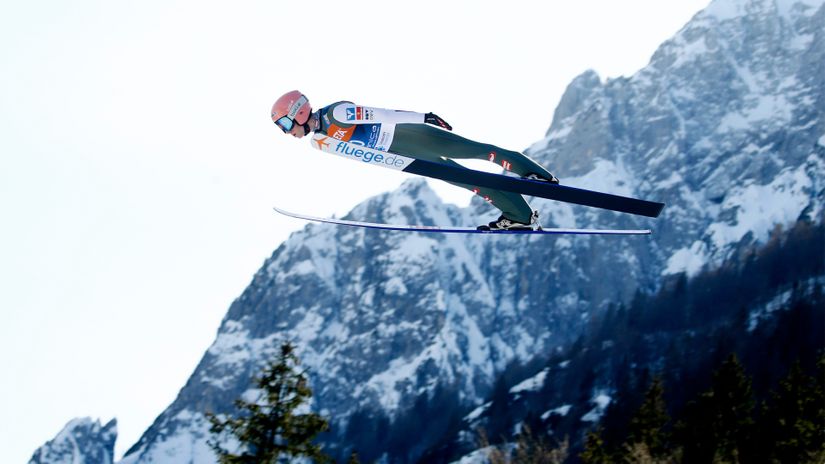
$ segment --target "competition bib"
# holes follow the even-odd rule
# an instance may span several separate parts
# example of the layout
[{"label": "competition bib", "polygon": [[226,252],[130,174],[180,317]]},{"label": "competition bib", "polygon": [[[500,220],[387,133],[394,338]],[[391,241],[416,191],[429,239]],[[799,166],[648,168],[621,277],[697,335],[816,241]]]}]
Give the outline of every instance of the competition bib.
[{"label": "competition bib", "polygon": [[[403,170],[411,164],[415,159],[387,152],[375,147],[376,143],[371,146],[364,142],[363,138],[357,137],[360,128],[372,125],[359,125],[349,128],[344,132],[349,132],[349,138],[347,139],[317,133],[312,136],[311,143],[314,148],[341,157],[356,161],[360,161],[364,163],[397,170]],[[329,131],[330,134],[335,134],[332,126]],[[373,130],[369,130],[368,136],[372,134]],[[380,134],[380,130],[374,131]],[[373,139],[367,137],[368,141]],[[346,137],[347,133],[341,136]]]}]

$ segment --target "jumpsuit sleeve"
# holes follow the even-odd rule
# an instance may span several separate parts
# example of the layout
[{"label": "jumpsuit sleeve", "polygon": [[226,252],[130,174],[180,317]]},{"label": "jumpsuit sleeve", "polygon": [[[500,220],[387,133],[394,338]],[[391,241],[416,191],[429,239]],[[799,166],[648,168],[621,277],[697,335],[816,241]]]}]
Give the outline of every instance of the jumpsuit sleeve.
[{"label": "jumpsuit sleeve", "polygon": [[385,124],[417,123],[421,124],[425,124],[425,114],[407,111],[393,110],[361,106],[348,102],[334,106],[332,115],[335,120],[351,124],[374,124],[378,123]]}]

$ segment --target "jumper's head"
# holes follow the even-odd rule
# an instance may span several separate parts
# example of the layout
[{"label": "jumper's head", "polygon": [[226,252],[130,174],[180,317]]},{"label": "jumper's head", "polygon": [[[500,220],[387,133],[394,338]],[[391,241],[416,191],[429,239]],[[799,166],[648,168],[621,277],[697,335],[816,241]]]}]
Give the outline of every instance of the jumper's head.
[{"label": "jumper's head", "polygon": [[297,90],[293,90],[283,95],[273,104],[271,111],[271,117],[274,123],[286,133],[291,133],[295,125],[304,127],[304,133],[310,132],[307,126],[312,110],[307,97]]}]

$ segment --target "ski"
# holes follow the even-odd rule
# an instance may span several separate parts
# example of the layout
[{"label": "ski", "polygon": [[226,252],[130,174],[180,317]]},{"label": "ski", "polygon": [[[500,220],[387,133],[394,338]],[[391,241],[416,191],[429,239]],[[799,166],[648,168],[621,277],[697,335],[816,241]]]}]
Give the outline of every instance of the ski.
[{"label": "ski", "polygon": [[447,165],[416,159],[382,151],[340,140],[321,134],[315,134],[312,139],[313,147],[325,152],[356,161],[446,181],[495,189],[586,206],[657,218],[664,207],[663,203],[616,195],[545,182],[512,177],[506,175],[487,173],[466,168]]},{"label": "ski", "polygon": [[272,207],[276,212],[289,217],[315,222],[379,230],[436,233],[481,234],[514,235],[556,235],[565,234],[588,235],[651,235],[650,229],[634,230],[585,229],[565,228],[547,228],[539,230],[479,230],[475,228],[455,227],[445,227],[421,225],[397,225],[318,217],[290,212],[277,207]]}]

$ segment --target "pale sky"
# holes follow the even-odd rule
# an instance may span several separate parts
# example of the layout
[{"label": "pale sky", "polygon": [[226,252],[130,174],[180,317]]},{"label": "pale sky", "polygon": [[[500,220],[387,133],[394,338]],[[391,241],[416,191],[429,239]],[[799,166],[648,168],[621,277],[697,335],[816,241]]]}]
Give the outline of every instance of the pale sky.
[{"label": "pale sky", "polygon": [[[301,89],[316,107],[344,99],[370,106],[438,113],[463,136],[521,151],[544,136],[565,86],[578,74],[594,68],[604,79],[630,75],[645,65],[658,45],[679,30],[708,0],[449,1],[359,2],[238,1],[31,1],[0,4],[0,367],[0,462],[27,462],[33,452],[74,417],[119,418],[118,458],[175,398],[214,338],[223,315],[273,250],[304,223],[275,215],[272,205],[317,216],[345,213],[370,196],[396,188],[408,175],[340,160],[312,149],[308,141],[283,136],[268,118],[272,101],[287,90]],[[470,195],[449,185],[429,182],[446,201],[465,205]]]}]

